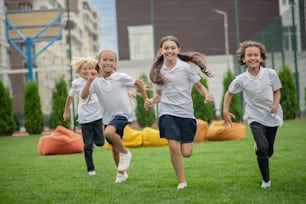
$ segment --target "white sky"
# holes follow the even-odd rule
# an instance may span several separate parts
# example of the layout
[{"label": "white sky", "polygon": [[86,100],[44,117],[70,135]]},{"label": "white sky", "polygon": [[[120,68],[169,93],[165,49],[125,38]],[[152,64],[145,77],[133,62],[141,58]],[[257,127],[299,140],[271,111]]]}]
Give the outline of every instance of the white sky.
[{"label": "white sky", "polygon": [[99,24],[100,28],[100,37],[99,35],[100,41],[100,50],[107,49],[111,49],[118,53],[117,33],[116,18],[116,0],[91,0],[92,4],[100,11],[100,20]]}]

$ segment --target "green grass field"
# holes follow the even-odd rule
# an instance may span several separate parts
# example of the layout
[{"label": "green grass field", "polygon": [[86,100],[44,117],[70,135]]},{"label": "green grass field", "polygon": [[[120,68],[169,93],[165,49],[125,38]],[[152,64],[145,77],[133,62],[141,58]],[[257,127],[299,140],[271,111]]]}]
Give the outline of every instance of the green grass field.
[{"label": "green grass field", "polygon": [[6,204],[39,203],[62,203],[66,204],[83,203],[120,203],[124,204],[151,203],[173,203],[177,204],[184,203],[198,204],[209,203],[257,203],[277,204],[300,203],[306,203],[306,120],[291,120],[284,123],[283,127],[279,128],[275,146],[275,152],[270,161],[270,170],[272,185],[270,189],[260,189],[261,179],[257,165],[253,147],[254,142],[249,128],[244,139],[239,141],[209,142],[195,143],[194,148],[194,155],[188,159],[184,159],[185,173],[188,183],[188,188],[181,190],[176,190],[177,180],[170,162],[168,147],[151,147],[129,148],[133,155],[128,181],[121,184],[115,184],[116,169],[112,157],[111,151],[101,148],[94,148],[94,157],[97,175],[92,177],[87,175],[83,153],[77,154],[49,156],[38,155],[37,146],[40,136],[6,137],[0,137],[0,203]]}]

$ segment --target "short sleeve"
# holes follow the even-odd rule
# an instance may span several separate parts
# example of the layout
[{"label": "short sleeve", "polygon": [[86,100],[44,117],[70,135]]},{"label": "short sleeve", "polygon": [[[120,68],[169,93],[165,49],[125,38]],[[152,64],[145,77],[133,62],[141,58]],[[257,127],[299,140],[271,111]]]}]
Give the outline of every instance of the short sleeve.
[{"label": "short sleeve", "polygon": [[278,89],[282,88],[282,85],[278,76],[278,75],[275,70],[271,69],[271,73],[270,76],[272,84],[273,90],[274,91],[278,90]]},{"label": "short sleeve", "polygon": [[242,91],[242,89],[239,82],[239,78],[237,76],[230,84],[228,90],[230,93],[234,94],[238,93]]}]

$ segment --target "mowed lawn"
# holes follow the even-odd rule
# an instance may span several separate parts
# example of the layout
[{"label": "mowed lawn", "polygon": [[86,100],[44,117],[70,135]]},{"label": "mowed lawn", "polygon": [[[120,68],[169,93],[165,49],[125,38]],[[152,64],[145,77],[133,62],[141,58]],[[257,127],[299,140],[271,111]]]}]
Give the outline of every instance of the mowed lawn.
[{"label": "mowed lawn", "polygon": [[253,148],[254,142],[248,126],[244,140],[236,141],[225,141],[221,142],[209,141],[195,143],[192,158],[184,159],[185,173],[188,183],[188,188],[181,190],[175,189],[178,183],[170,161],[168,147],[149,147],[129,148],[133,155],[132,162],[128,172],[130,178],[125,183],[115,184],[116,169],[112,157],[112,152],[102,147],[94,149],[94,161],[96,166],[97,176],[91,176],[87,175],[83,153],[66,155],[44,156],[38,154],[37,147],[40,136],[36,136],[0,137],[0,203],[6,204],[39,203],[61,203],[65,204],[84,203],[116,203],[129,204],[172,203],[176,204],[187,203],[193,204],[214,203],[240,203],[244,204],[255,203],[277,204],[300,203],[306,203],[306,119],[285,121],[283,127],[279,128],[275,145],[275,152],[270,161],[270,170],[272,185],[270,189],[260,189],[261,180]]}]

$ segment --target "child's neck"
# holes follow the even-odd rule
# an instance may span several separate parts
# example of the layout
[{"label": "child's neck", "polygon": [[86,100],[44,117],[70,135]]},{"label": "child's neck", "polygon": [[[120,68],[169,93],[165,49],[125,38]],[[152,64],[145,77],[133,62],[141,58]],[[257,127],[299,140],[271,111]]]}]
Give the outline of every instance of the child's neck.
[{"label": "child's neck", "polygon": [[248,72],[253,76],[257,76],[260,70],[260,67],[251,67],[253,68],[248,68]]},{"label": "child's neck", "polygon": [[101,76],[102,74],[102,77],[106,78],[110,76],[110,74],[111,76],[113,72],[102,72]]},{"label": "child's neck", "polygon": [[172,69],[176,64],[176,59],[174,60],[169,60],[165,61],[165,65],[168,69]]}]

